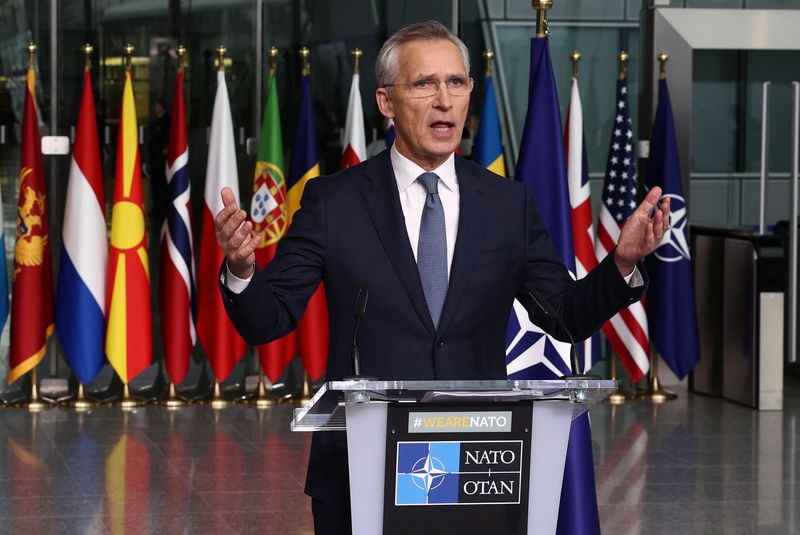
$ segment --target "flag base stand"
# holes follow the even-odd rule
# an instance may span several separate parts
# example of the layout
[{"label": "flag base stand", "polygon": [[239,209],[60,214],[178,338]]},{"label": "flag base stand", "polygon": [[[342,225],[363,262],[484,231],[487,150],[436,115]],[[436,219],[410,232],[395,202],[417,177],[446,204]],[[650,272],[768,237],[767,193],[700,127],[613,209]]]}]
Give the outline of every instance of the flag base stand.
[{"label": "flag base stand", "polygon": [[260,409],[265,409],[274,406],[277,400],[272,396],[266,386],[267,379],[264,375],[262,367],[259,372],[259,377],[258,386],[254,397],[248,400],[249,403]]},{"label": "flag base stand", "polygon": [[167,408],[169,410],[175,410],[188,404],[184,399],[178,397],[174,382],[169,382],[169,389],[167,398],[162,402]]},{"label": "flag base stand", "polygon": [[221,390],[219,382],[215,380],[214,385],[212,397],[210,404],[213,409],[220,409],[227,408],[230,404],[230,402],[222,396]]},{"label": "flag base stand", "polygon": [[[633,392],[625,390],[618,386],[616,391],[607,398],[608,402],[613,405],[620,405],[634,399],[635,396]],[[616,360],[612,352],[611,361],[610,379],[616,381],[618,385]]]},{"label": "flag base stand", "polygon": [[131,394],[128,383],[125,383],[123,389],[123,394],[122,399],[120,402],[120,407],[125,411],[130,411],[145,404],[144,402],[134,399]]},{"label": "flag base stand", "polygon": [[39,412],[51,408],[52,405],[41,399],[39,395],[37,382],[36,369],[34,368],[31,372],[31,395],[29,401],[20,403],[20,405],[26,407],[31,412]]},{"label": "flag base stand", "polygon": [[635,396],[632,392],[624,390],[620,388],[612,394],[607,398],[608,402],[613,405],[620,405],[625,403],[634,399]]},{"label": "flag base stand", "polygon": [[310,381],[307,372],[304,372],[303,379],[303,385],[301,394],[294,400],[299,402],[306,403],[312,398],[312,395]]},{"label": "flag base stand", "polygon": [[650,383],[646,389],[637,393],[635,399],[639,400],[648,401],[652,403],[658,404],[677,399],[677,395],[673,392],[662,389],[658,377],[658,362],[659,358],[657,352],[651,352],[651,370]]},{"label": "flag base stand", "polygon": [[68,403],[68,406],[72,408],[77,411],[85,411],[90,409],[98,405],[86,396],[84,384],[79,383],[77,393],[75,399]]}]

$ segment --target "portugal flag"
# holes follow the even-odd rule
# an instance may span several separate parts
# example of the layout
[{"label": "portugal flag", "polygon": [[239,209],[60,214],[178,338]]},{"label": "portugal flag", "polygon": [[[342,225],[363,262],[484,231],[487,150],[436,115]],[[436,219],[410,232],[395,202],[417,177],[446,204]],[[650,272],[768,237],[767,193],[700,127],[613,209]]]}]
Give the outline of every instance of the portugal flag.
[{"label": "portugal flag", "polygon": [[152,337],[150,284],[140,159],[135,106],[130,70],[126,70],[118,138],[112,215],[107,292],[107,326],[106,353],[110,362],[122,380],[126,384],[146,368],[152,361]]},{"label": "portugal flag", "polygon": [[[271,67],[269,76],[267,101],[263,119],[260,142],[255,171],[251,204],[251,217],[254,228],[253,233],[261,239],[255,253],[258,266],[261,270],[274,257],[278,241],[284,234],[288,226],[288,208],[286,183],[284,172],[283,149],[275,70]],[[295,333],[293,332],[281,338],[258,347],[262,369],[271,382],[277,381],[295,354],[297,347]]]},{"label": "portugal flag", "polygon": [[[288,194],[290,220],[299,207],[306,182],[320,175],[316,146],[316,133],[313,120],[313,110],[309,75],[305,71],[301,80],[301,105],[297,133],[289,171],[288,185],[289,189]],[[308,303],[304,314],[300,320],[296,330],[298,341],[299,354],[310,379],[315,382],[324,372],[327,362],[329,331],[327,304],[323,285],[321,283]]]},{"label": "portugal flag", "polygon": [[12,299],[10,365],[8,379],[9,385],[35,367],[43,359],[47,338],[54,332],[53,309],[52,264],[49,241],[49,231],[39,128],[35,100],[35,73],[32,66],[28,71],[22,125],[22,143],[14,266]]}]

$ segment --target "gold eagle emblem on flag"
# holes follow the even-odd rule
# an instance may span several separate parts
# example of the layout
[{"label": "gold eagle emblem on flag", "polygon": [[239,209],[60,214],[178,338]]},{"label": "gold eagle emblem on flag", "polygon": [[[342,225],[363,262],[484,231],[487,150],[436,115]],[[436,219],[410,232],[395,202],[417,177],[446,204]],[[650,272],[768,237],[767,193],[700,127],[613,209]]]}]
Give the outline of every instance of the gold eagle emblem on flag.
[{"label": "gold eagle emblem on flag", "polygon": [[[43,264],[44,249],[48,242],[48,234],[42,234],[42,216],[45,210],[45,193],[39,193],[33,188],[24,184],[26,178],[33,173],[33,169],[29,167],[23,167],[20,173],[20,187],[24,194],[24,201],[18,208],[15,253],[15,263],[24,266],[37,266]],[[19,271],[20,267],[15,267],[14,276]]]}]

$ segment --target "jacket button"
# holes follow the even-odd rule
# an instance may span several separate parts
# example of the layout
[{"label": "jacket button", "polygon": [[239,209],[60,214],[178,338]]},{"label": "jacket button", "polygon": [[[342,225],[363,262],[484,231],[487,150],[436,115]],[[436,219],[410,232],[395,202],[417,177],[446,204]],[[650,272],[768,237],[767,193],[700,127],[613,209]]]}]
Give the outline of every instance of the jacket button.
[{"label": "jacket button", "polygon": [[436,348],[442,348],[445,344],[444,340],[439,340],[436,344]]}]

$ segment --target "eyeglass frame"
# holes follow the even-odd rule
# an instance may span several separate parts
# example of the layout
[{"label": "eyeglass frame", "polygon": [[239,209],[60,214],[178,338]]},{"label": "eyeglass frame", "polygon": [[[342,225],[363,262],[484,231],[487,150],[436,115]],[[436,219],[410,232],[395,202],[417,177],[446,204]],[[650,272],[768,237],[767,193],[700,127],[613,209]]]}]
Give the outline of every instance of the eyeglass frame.
[{"label": "eyeglass frame", "polygon": [[[468,96],[474,90],[474,79],[470,77],[451,76],[444,80],[439,80],[434,77],[425,77],[405,83],[385,84],[381,87],[385,88],[401,87],[407,87],[412,93],[412,98],[429,98],[435,96],[438,92],[442,84],[444,83],[449,95],[453,97],[459,97]],[[425,81],[432,83],[436,83],[436,87],[430,95],[413,95],[414,89],[412,84]],[[447,82],[456,79],[465,80],[468,84],[468,90],[463,94],[453,94]]]}]

